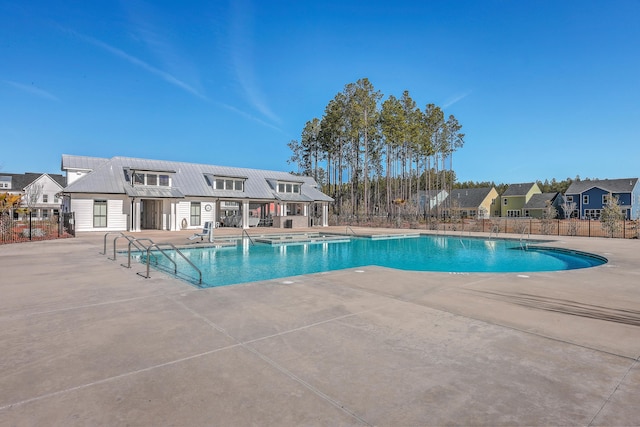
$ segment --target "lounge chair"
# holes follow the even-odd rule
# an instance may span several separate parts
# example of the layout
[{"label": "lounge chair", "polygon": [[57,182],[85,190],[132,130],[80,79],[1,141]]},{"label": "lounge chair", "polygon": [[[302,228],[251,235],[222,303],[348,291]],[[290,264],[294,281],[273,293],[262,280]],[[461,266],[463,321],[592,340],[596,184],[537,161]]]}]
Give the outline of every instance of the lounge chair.
[{"label": "lounge chair", "polygon": [[200,237],[201,241],[203,241],[204,237],[208,237],[212,236],[213,232],[213,222],[211,221],[205,221],[203,229],[201,233],[196,233],[189,237],[187,238],[190,240],[194,240],[198,237]]}]

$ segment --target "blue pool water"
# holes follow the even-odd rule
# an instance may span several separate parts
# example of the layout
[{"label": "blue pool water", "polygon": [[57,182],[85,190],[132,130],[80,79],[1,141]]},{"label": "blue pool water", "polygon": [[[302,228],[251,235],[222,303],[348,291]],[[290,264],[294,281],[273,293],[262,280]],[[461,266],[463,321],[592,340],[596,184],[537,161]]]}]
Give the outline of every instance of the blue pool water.
[{"label": "blue pool water", "polygon": [[[539,248],[523,246],[521,242],[512,240],[461,238],[438,236],[420,236],[403,238],[385,239],[353,238],[346,242],[336,242],[272,245],[258,243],[251,246],[247,240],[235,247],[182,249],[182,253],[203,272],[203,287],[219,286],[371,265],[414,271],[461,272],[526,272],[568,270],[591,267],[605,263],[606,259],[597,256],[565,250]],[[192,281],[197,274],[181,257],[175,257],[180,275],[191,275],[187,280]]]}]

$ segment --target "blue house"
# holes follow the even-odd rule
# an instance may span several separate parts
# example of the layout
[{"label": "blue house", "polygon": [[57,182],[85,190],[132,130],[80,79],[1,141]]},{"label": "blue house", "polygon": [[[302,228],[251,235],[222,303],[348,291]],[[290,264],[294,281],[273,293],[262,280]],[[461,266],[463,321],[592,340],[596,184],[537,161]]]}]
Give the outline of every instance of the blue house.
[{"label": "blue house", "polygon": [[640,216],[640,188],[638,185],[638,178],[626,178],[622,179],[589,180],[573,182],[567,190],[566,195],[567,202],[571,202],[575,203],[575,208],[574,215],[584,219],[599,219],[603,208],[607,203],[610,195],[618,198],[618,202],[626,219],[638,219]]}]

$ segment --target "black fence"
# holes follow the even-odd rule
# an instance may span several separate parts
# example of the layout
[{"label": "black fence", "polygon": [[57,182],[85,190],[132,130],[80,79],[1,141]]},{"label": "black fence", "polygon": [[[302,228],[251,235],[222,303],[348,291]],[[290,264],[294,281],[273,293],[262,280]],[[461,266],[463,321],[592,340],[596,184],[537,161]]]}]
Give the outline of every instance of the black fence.
[{"label": "black fence", "polygon": [[7,215],[0,216],[0,244],[6,244],[30,241],[47,240],[75,237],[74,216],[72,212],[70,213],[64,213],[59,216],[54,216],[48,219],[41,219],[29,218],[22,220],[16,220]]},{"label": "black fence", "polygon": [[436,230],[447,232],[483,232],[493,234],[546,235],[567,236],[600,237],[635,239],[640,237],[640,220],[628,221],[623,220],[608,222],[592,219],[581,220],[575,219],[560,220],[556,219],[549,220],[530,218],[507,218],[499,217],[487,219],[438,220],[434,218],[428,220],[402,217],[391,219],[378,217],[364,218],[342,218],[335,216],[330,219],[330,225],[341,225],[395,228],[404,228]]}]

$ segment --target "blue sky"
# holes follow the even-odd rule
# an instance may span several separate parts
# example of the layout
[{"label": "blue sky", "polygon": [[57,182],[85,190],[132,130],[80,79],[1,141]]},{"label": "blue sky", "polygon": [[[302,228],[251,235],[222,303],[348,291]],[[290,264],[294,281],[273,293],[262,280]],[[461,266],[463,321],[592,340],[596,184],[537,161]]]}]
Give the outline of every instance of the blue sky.
[{"label": "blue sky", "polygon": [[433,102],[458,119],[466,135],[464,147],[454,155],[454,167],[460,181],[525,182],[555,178],[625,178],[640,175],[640,1],[395,1],[224,1],[0,1],[0,172],[60,172],[61,153],[102,157],[126,156],[290,171],[288,141],[299,138],[306,121],[322,116],[326,104],[346,85],[366,76],[385,98],[408,91],[421,108]]}]

